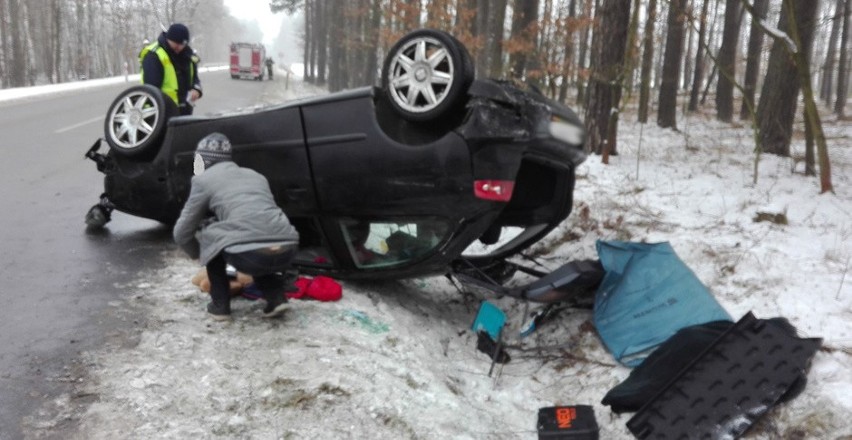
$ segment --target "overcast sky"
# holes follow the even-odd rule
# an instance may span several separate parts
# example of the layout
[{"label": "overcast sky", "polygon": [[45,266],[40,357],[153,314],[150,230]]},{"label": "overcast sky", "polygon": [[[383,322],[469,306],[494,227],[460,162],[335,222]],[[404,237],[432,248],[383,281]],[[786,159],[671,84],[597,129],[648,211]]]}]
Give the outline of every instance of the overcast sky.
[{"label": "overcast sky", "polygon": [[268,0],[224,0],[225,5],[229,8],[231,15],[242,20],[256,20],[260,26],[264,36],[264,44],[271,44],[280,31],[282,20],[287,15],[282,13],[274,14],[270,12]]},{"label": "overcast sky", "polygon": [[[275,55],[281,61],[291,63],[299,61],[301,50],[298,44],[298,32],[300,28],[300,19],[281,13],[274,14],[270,12],[268,0],[224,0],[224,4],[230,11],[232,16],[244,21],[256,21],[263,34],[263,42]],[[285,47],[277,47],[276,40],[283,25],[288,31],[289,36],[284,40]]]}]

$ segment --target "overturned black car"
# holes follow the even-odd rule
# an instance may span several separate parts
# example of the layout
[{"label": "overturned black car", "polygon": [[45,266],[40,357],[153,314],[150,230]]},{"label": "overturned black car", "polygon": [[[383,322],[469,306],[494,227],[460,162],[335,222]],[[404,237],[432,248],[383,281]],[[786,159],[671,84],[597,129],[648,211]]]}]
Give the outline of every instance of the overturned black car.
[{"label": "overturned black car", "polygon": [[104,226],[112,209],[170,224],[175,222],[189,193],[196,143],[214,130],[231,138],[234,162],[266,175],[277,201],[301,234],[300,253],[294,263],[302,273],[329,275],[344,279],[397,278],[471,270],[496,280],[507,273],[505,259],[522,251],[556,227],[571,211],[576,166],[585,160],[583,125],[574,112],[531,88],[508,82],[474,79],[472,58],[460,42],[447,33],[423,29],[408,34],[392,47],[382,69],[382,87],[369,87],[263,108],[255,112],[212,117],[180,116],[156,88],[140,84],[125,91],[111,104],[105,123],[106,150],[99,139],[86,154],[106,176],[102,203],[92,208],[86,218],[89,225]]}]

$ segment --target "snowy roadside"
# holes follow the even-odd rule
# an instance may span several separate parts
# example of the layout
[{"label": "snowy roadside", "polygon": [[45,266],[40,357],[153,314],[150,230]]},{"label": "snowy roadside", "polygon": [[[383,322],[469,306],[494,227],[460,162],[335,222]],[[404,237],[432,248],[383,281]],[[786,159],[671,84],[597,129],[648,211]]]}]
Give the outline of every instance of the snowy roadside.
[{"label": "snowy roadside", "polygon": [[[70,92],[116,84],[127,83],[138,83],[140,80],[140,74],[130,74],[125,76],[119,76],[88,80],[74,81],[65,83],[41,85],[28,87],[20,87],[4,89],[0,89],[0,104],[20,102],[22,100],[34,99],[44,95],[50,95],[55,96]],[[229,69],[228,65],[214,65],[199,68],[199,72],[215,71]]]},{"label": "snowy roadside", "polygon": [[[522,342],[516,336],[527,304],[474,291],[463,296],[444,277],[433,277],[381,283],[345,283],[343,300],[333,303],[294,301],[284,320],[272,321],[258,319],[259,302],[236,300],[234,323],[214,323],[203,316],[206,297],[188,282],[198,266],[171,247],[162,251],[167,266],[124,287],[128,297],[115,300],[116,313],[123,313],[125,301],[143,312],[143,330],[135,347],[116,345],[85,355],[86,376],[75,393],[60,397],[41,419],[28,421],[30,438],[50,437],[70,418],[82,426],[75,439],[148,438],[455,438],[535,438],[537,408],[559,404],[593,404],[602,439],[633,439],[625,425],[632,414],[615,415],[599,403],[605,392],[627,377],[629,370],[616,364],[595,334],[588,311],[565,313]],[[830,124],[836,195],[818,195],[817,180],[790,174],[790,161],[766,155],[761,159],[759,182],[753,186],[750,132],[696,116],[685,122],[684,134],[623,121],[620,126],[620,153],[606,167],[594,156],[579,168],[573,215],[534,249],[551,268],[573,258],[596,258],[594,240],[668,241],[735,319],[752,310],[759,318],[787,317],[803,336],[824,338],[825,349],[816,354],[803,395],[769,413],[747,438],[849,438],[852,429],[852,272],[852,129],[846,124]],[[489,358],[475,350],[476,339],[469,328],[481,299],[490,298],[510,316],[511,361],[488,378]],[[785,212],[789,225],[752,221],[758,211]],[[290,99],[313,91],[294,81],[285,96]]]}]

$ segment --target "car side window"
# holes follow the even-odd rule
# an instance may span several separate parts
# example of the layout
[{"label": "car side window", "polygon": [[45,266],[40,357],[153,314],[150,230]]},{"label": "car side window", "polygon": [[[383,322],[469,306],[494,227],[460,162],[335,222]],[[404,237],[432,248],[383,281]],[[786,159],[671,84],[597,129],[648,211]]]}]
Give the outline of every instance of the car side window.
[{"label": "car side window", "polygon": [[449,230],[448,224],[444,220],[437,218],[419,218],[392,221],[382,220],[368,220],[344,219],[340,220],[341,229],[353,260],[358,268],[371,268],[401,265],[424,256],[436,248],[445,238]]}]

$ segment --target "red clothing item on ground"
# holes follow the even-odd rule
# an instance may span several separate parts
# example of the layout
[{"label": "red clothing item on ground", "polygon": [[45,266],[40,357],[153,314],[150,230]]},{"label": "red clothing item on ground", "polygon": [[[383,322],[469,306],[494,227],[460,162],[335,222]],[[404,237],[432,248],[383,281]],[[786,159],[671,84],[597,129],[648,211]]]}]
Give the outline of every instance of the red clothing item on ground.
[{"label": "red clothing item on ground", "polygon": [[305,277],[299,277],[294,283],[299,291],[287,293],[288,298],[300,299],[306,297],[320,301],[336,301],[342,299],[342,289],[341,285],[331,278],[326,276],[317,276],[312,279]]}]

